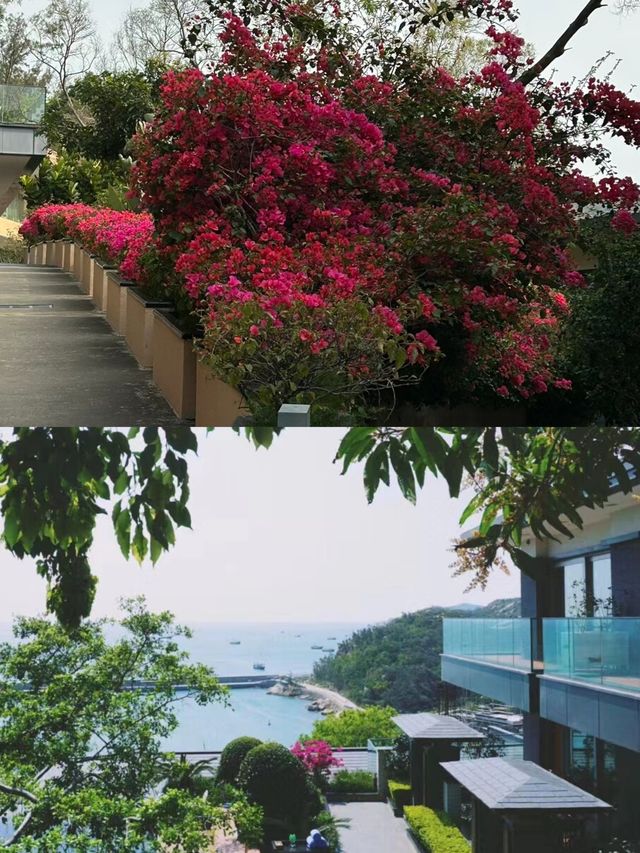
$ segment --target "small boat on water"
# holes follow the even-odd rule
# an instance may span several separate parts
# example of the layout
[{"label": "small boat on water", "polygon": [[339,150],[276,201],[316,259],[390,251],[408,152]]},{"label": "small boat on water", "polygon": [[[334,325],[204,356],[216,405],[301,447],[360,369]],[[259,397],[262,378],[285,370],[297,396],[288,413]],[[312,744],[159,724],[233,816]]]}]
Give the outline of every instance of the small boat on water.
[{"label": "small boat on water", "polygon": [[335,640],[338,639],[334,636],[326,638],[331,641],[331,640]]},{"label": "small boat on water", "polygon": [[323,651],[329,653],[334,653],[336,649],[332,648],[323,648]]},{"label": "small boat on water", "polygon": [[318,650],[322,650],[323,647],[320,645],[313,645],[312,644],[311,649]]},{"label": "small boat on water", "polygon": [[235,641],[230,641],[229,645],[240,645],[241,643],[241,641],[239,640],[233,640]]},{"label": "small boat on water", "polygon": [[253,665],[253,669],[261,671],[265,670],[265,664],[263,663],[254,663]]}]

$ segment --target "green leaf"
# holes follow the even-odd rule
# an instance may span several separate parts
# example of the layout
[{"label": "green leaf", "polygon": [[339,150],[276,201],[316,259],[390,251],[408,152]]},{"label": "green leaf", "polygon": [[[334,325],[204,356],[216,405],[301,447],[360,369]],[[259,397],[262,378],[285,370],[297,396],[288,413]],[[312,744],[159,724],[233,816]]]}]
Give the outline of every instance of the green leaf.
[{"label": "green leaf", "polygon": [[364,475],[364,483],[368,502],[371,503],[377,491],[381,479],[383,479],[386,468],[386,482],[388,483],[389,458],[388,457],[388,444],[384,442],[377,446],[375,450],[369,456],[365,464]]},{"label": "green leaf", "polygon": [[416,485],[412,467],[405,454],[405,451],[399,441],[393,438],[390,444],[390,460],[396,474],[399,486],[404,497],[412,503],[416,503]]}]

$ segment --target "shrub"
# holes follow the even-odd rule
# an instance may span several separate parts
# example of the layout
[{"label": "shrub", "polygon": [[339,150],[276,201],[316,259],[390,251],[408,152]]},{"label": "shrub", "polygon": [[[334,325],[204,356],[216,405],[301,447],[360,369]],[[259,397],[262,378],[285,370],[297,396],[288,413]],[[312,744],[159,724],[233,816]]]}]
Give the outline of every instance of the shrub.
[{"label": "shrub", "polygon": [[26,245],[21,240],[13,239],[8,239],[6,240],[0,241],[0,263],[18,264],[23,262]]},{"label": "shrub", "polygon": [[319,739],[324,740],[334,747],[366,747],[368,739],[379,740],[395,739],[401,731],[391,719],[397,712],[392,707],[379,707],[373,706],[365,709],[348,709],[337,715],[318,720],[313,724],[311,738],[302,736],[300,741],[304,742],[310,739]]},{"label": "shrub", "polygon": [[320,789],[324,790],[328,782],[331,768],[342,766],[342,760],[335,755],[332,748],[326,741],[318,740],[307,740],[304,744],[297,741],[290,751],[303,763],[314,782]]},{"label": "shrub", "polygon": [[329,790],[338,793],[371,793],[375,792],[375,774],[365,771],[355,771],[339,770],[329,782]]},{"label": "shrub", "polygon": [[407,783],[393,780],[388,780],[388,786],[389,794],[394,803],[398,808],[410,805],[411,801],[411,785]]},{"label": "shrub", "polygon": [[26,219],[20,229],[20,234],[29,242],[36,242],[43,239],[58,239],[69,238],[77,241],[103,261],[118,268],[125,278],[142,285],[149,284],[145,258],[151,253],[154,226],[149,214],[98,208],[83,204],[67,205],[46,205],[39,208]]},{"label": "shrub", "polygon": [[216,782],[225,784],[236,785],[238,781],[238,776],[243,760],[250,751],[262,743],[259,739],[253,737],[245,736],[231,741],[224,748],[221,754],[216,777]]},{"label": "shrub", "polygon": [[424,806],[405,806],[404,813],[408,824],[428,853],[469,853],[470,848],[469,844],[451,818],[445,812],[437,812]]},{"label": "shrub", "polygon": [[264,809],[265,820],[287,822],[298,827],[305,821],[307,816],[319,809],[318,792],[309,779],[304,765],[283,745],[275,743],[263,743],[250,750],[242,761],[238,775],[238,785],[252,800]]}]

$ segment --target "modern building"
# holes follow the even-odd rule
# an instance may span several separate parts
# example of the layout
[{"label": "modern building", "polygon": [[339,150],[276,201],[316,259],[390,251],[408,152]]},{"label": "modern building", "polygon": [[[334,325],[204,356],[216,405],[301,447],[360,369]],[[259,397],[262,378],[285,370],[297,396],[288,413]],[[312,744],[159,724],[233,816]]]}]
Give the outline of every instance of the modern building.
[{"label": "modern building", "polygon": [[[536,539],[532,534],[523,536],[523,546],[540,564],[539,580],[521,575],[522,619],[444,619],[442,680],[485,697],[496,699],[523,712],[524,758],[615,808],[611,815],[591,819],[600,835],[612,833],[628,840],[640,840],[640,480],[631,494],[624,494],[614,484],[605,507],[579,510],[585,527],[571,526],[574,538],[560,537],[560,541]],[[594,815],[601,808],[594,800]]]},{"label": "modern building", "polygon": [[4,213],[19,193],[19,179],[22,175],[34,172],[46,154],[48,144],[38,129],[44,115],[45,101],[45,90],[38,87],[0,85],[0,216]]}]

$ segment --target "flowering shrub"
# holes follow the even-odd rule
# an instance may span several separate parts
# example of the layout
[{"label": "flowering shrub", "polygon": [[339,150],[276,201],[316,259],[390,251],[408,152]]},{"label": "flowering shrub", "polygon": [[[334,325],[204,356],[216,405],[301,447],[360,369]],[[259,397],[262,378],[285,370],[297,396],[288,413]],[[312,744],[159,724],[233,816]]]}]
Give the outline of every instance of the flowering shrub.
[{"label": "flowering shrub", "polygon": [[291,751],[303,764],[312,776],[315,783],[323,791],[327,786],[331,769],[343,766],[343,762],[335,754],[330,744],[322,740],[309,740],[304,743],[296,742]]},{"label": "flowering shrub", "polygon": [[576,236],[576,212],[595,202],[620,207],[615,223],[621,231],[632,229],[627,211],[638,203],[638,187],[609,173],[599,183],[579,173],[580,161],[599,150],[596,132],[606,128],[637,145],[639,105],[609,85],[590,80],[584,91],[540,81],[528,89],[518,78],[524,70],[523,40],[492,24],[516,17],[510,0],[468,0],[433,4],[432,21],[450,14],[484,14],[494,47],[486,67],[457,81],[445,71],[416,60],[402,38],[383,45],[360,41],[353,19],[336,3],[260,4],[247,0],[219,6],[208,0],[209,13],[193,24],[193,54],[219,55],[206,69],[167,74],[157,118],[137,140],[134,185],[157,223],[159,256],[176,275],[174,284],[189,295],[205,326],[204,353],[214,370],[243,389],[249,400],[277,406],[290,399],[316,400],[343,394],[351,399],[369,391],[421,378],[428,388],[430,367],[456,349],[464,354],[459,385],[465,398],[524,399],[571,383],[556,371],[551,351],[568,309],[567,294],[585,283],[571,263],[568,247]]},{"label": "flowering shrub", "polygon": [[105,263],[119,268],[125,278],[140,284],[147,283],[148,277],[143,262],[144,254],[152,251],[154,227],[150,214],[96,208],[81,204],[69,205],[46,205],[37,209],[22,224],[20,232],[30,243],[46,238],[53,240],[67,238],[75,240]]}]

